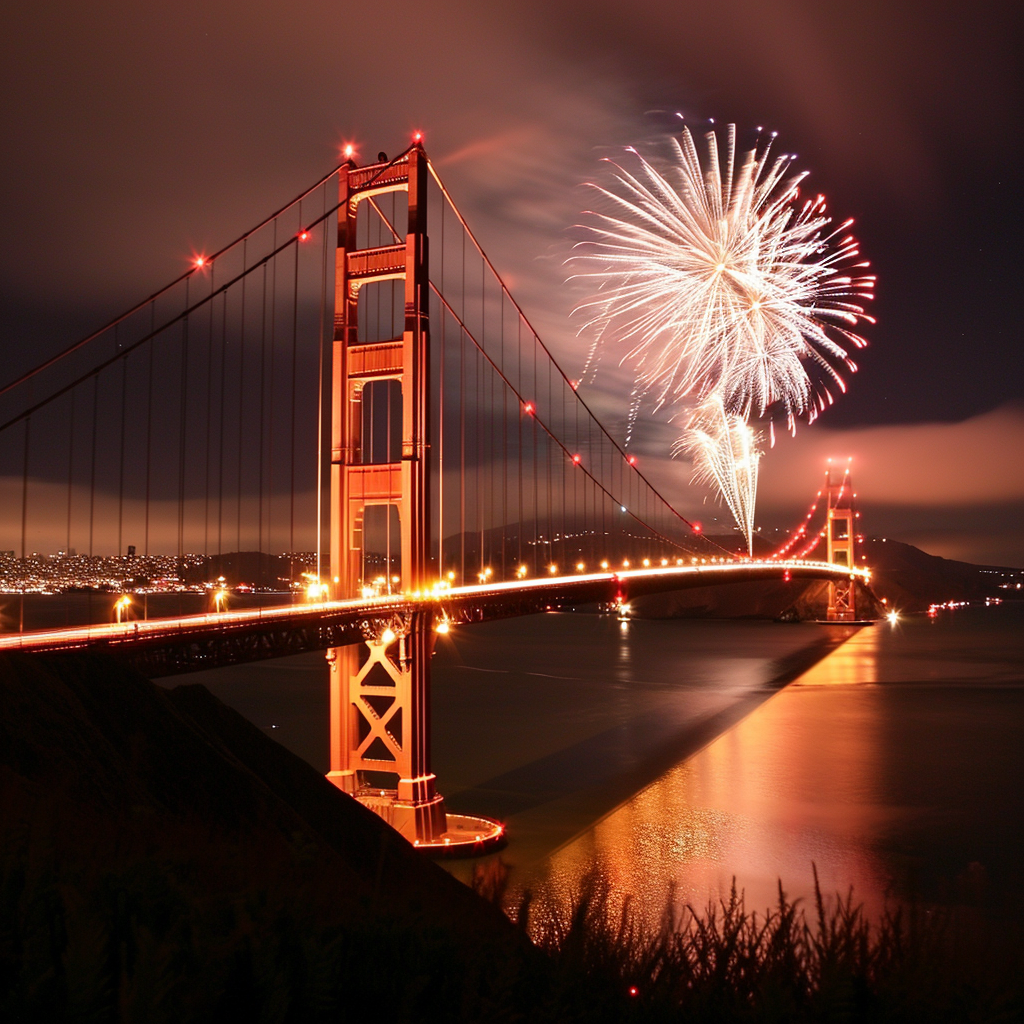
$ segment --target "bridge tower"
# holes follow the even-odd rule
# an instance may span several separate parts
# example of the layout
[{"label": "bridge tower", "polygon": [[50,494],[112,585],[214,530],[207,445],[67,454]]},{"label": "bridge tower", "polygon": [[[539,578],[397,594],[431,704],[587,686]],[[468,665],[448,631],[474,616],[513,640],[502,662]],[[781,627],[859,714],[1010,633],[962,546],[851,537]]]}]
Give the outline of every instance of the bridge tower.
[{"label": "bridge tower", "polygon": [[[853,568],[855,564],[856,514],[854,508],[854,497],[848,466],[839,483],[833,482],[831,464],[826,472],[827,516],[826,523],[827,561],[831,564]],[[851,575],[848,579],[833,580],[829,582],[827,619],[831,621],[853,621],[857,619],[855,578]]]},{"label": "bridge tower", "polygon": [[[382,511],[389,536],[396,511],[400,540],[397,574],[389,559],[385,564],[385,586],[390,592],[395,572],[399,591],[412,592],[428,587],[429,552],[428,453],[429,292],[427,240],[427,160],[419,143],[398,159],[362,167],[346,162],[339,175],[339,208],[332,379],[330,551],[334,598],[355,598],[369,581],[364,579],[367,510]],[[433,842],[446,831],[446,814],[430,768],[429,663],[434,637],[429,611],[399,615],[378,633],[368,630],[364,643],[330,650],[330,781],[371,807],[411,841]],[[359,293],[370,284],[404,280],[404,328],[401,336],[371,343],[358,338]],[[392,192],[408,193],[408,220],[404,242],[368,248],[357,248],[357,221],[360,205]],[[401,392],[400,444],[383,445],[373,435],[379,424],[364,408],[364,396],[383,385],[387,393]]]}]

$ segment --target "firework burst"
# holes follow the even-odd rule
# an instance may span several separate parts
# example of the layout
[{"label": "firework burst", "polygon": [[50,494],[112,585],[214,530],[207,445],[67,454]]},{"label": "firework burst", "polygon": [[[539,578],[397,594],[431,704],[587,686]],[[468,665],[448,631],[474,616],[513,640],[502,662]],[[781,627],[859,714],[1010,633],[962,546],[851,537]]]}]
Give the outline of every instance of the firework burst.
[{"label": "firework burst", "polygon": [[669,408],[687,424],[672,453],[691,457],[696,482],[713,483],[732,512],[751,552],[761,438],[748,421],[765,417],[773,445],[775,418],[783,418],[792,432],[799,418],[812,422],[845,389],[844,374],[857,370],[849,352],[866,344],[858,332],[861,322],[874,322],[863,308],[875,285],[846,220],[835,227],[823,197],[801,198],[806,172],[794,172],[792,155],[771,156],[771,140],[737,155],[735,126],[730,125],[723,154],[714,131],[706,135],[708,157],[703,165],[689,129],[671,141],[671,158],[660,169],[629,148],[632,171],[615,163],[612,187],[593,186],[605,210],[591,213],[586,236],[572,257],[581,277],[591,279],[597,297],[576,309],[594,339],[583,377],[593,376],[601,350],[611,343],[634,374],[626,442],[644,401]]},{"label": "firework burst", "polygon": [[759,465],[762,454],[761,438],[742,416],[727,412],[719,395],[713,395],[694,411],[683,434],[673,445],[673,455],[685,454],[693,460],[693,482],[715,484],[746,540],[748,552],[753,555],[754,516]]},{"label": "firework burst", "polygon": [[613,187],[593,186],[606,209],[591,214],[586,237],[572,257],[580,276],[594,282],[597,297],[576,310],[595,339],[586,371],[592,373],[603,345],[613,343],[636,378],[634,411],[648,398],[655,406],[700,403],[716,393],[727,412],[744,417],[784,418],[791,430],[799,417],[810,421],[833,400],[833,390],[845,390],[843,374],[857,369],[848,352],[865,344],[857,331],[874,284],[848,230],[851,220],[834,227],[823,197],[800,198],[805,173],[792,173],[792,156],[771,157],[771,142],[738,156],[735,127],[729,126],[724,155],[713,132],[707,135],[708,157],[704,167],[688,128],[671,141],[672,159],[660,170],[630,148],[633,171],[616,164]]}]

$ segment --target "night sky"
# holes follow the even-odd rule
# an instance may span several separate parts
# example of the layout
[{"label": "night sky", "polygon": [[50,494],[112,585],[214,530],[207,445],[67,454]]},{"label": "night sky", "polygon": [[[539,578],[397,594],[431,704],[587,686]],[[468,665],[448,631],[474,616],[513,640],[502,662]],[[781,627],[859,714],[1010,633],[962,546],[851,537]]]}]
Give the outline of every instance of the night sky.
[{"label": "night sky", "polygon": [[[3,37],[4,231],[1,283],[4,379],[180,274],[192,252],[217,249],[335,165],[341,144],[354,141],[363,160],[402,150],[416,128],[478,237],[571,376],[580,369],[587,345],[576,338],[563,262],[587,197],[580,184],[601,174],[601,160],[627,145],[652,146],[676,110],[698,131],[711,119],[773,129],[839,217],[856,217],[856,233],[879,278],[875,326],[847,394],[813,427],[781,440],[762,464],[761,504],[766,523],[793,524],[806,508],[827,455],[854,455],[867,532],[899,537],[946,556],[1024,566],[1024,364],[1018,315],[1021,268],[1021,25],[1015,5],[906,2],[641,3],[390,3],[377,11],[343,3],[100,3],[89,5],[38,3],[7,13]],[[651,470],[660,481],[682,467],[661,465]]]}]

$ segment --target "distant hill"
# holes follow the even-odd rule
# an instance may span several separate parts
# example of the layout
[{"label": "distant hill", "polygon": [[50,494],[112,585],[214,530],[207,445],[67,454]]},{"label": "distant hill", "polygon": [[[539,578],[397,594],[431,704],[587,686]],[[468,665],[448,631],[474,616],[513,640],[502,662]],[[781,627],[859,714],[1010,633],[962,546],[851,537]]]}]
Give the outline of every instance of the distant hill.
[{"label": "distant hill", "polygon": [[1017,583],[1024,584],[1024,570],[1018,568],[981,565],[952,560],[929,554],[912,545],[891,539],[871,537],[861,547],[861,552],[867,556],[866,562],[873,570],[872,587],[879,596],[887,598],[889,605],[909,611],[925,611],[929,605],[955,601],[982,601],[988,598],[1018,599],[1024,592],[1015,588]]},{"label": "distant hill", "polygon": [[419,853],[377,817],[331,785],[317,772],[196,684],[165,690],[101,655],[76,654],[44,658],[8,655],[0,662],[0,1020],[108,1019],[150,1021],[237,1020],[478,1020],[512,1008],[492,1003],[495,977],[506,995],[539,964],[539,955],[503,914]]}]

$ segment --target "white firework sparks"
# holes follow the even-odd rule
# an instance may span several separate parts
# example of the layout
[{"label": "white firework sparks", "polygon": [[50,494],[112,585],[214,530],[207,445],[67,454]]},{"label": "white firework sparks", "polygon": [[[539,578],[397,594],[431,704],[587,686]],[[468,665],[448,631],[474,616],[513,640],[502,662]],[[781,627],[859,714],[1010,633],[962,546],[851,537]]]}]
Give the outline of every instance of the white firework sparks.
[{"label": "white firework sparks", "polygon": [[720,396],[714,395],[695,410],[683,434],[673,447],[673,455],[686,454],[693,459],[693,482],[716,484],[746,540],[748,552],[753,555],[754,518],[759,465],[762,454],[759,437],[742,416],[727,412]]},{"label": "white firework sparks", "polygon": [[811,422],[833,399],[832,389],[846,390],[841,372],[857,369],[847,352],[866,344],[856,331],[861,321],[872,321],[862,307],[874,284],[848,230],[851,220],[834,227],[822,196],[802,201],[799,190],[806,173],[790,174],[792,156],[769,159],[770,142],[737,158],[735,126],[729,126],[724,166],[715,133],[707,134],[708,159],[704,168],[688,128],[672,141],[674,159],[661,171],[631,149],[637,168],[632,172],[616,165],[614,188],[595,187],[609,210],[592,214],[588,237],[573,256],[582,276],[597,282],[599,296],[578,309],[597,338],[587,365],[591,372],[601,346],[613,342],[634,372],[638,397],[652,397],[656,407],[719,395],[726,411],[745,418],[783,416],[792,430],[801,416]]}]

